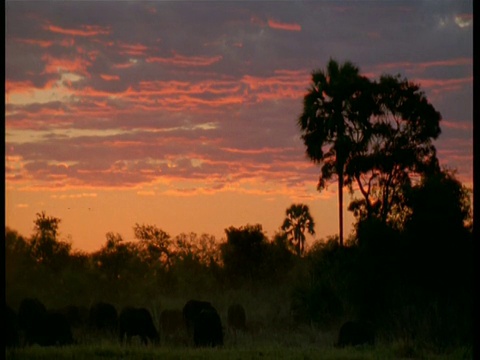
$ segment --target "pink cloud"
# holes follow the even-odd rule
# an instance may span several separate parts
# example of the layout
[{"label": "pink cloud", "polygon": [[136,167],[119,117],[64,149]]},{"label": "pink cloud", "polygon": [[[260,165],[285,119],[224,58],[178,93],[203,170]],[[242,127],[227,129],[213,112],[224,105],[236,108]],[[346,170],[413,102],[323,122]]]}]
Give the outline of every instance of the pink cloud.
[{"label": "pink cloud", "polygon": [[472,58],[453,58],[455,59],[439,60],[435,61],[419,62],[393,62],[380,64],[375,68],[382,72],[391,71],[389,70],[394,69],[401,68],[416,72],[420,71],[424,71],[429,68],[436,67],[442,67],[465,66],[470,66],[474,63]]},{"label": "pink cloud", "polygon": [[114,75],[100,74],[100,76],[103,80],[108,81],[116,81],[120,80],[120,77],[118,75]]},{"label": "pink cloud", "polygon": [[294,31],[296,32],[301,31],[301,27],[299,24],[295,23],[286,23],[280,22],[269,18],[268,23],[269,27],[274,29],[290,31]]},{"label": "pink cloud", "polygon": [[118,69],[127,69],[132,67],[136,65],[135,64],[134,62],[127,62],[125,63],[113,64],[112,67]]},{"label": "pink cloud", "polygon": [[199,56],[186,56],[180,55],[174,52],[172,57],[148,57],[146,60],[147,63],[161,63],[180,66],[184,67],[188,66],[209,66],[222,60],[223,56],[215,56],[211,57]]},{"label": "pink cloud", "polygon": [[46,48],[50,47],[55,43],[52,41],[32,39],[18,39],[17,41],[24,44],[38,46],[42,48]]},{"label": "pink cloud", "polygon": [[42,56],[42,60],[46,63],[45,66],[44,73],[49,74],[56,74],[62,71],[67,72],[77,73],[81,74],[85,76],[89,76],[87,69],[91,64],[91,62],[85,59],[80,57],[71,59],[69,58],[57,58],[47,54]]},{"label": "pink cloud", "polygon": [[83,37],[88,37],[100,35],[108,35],[112,32],[109,27],[105,27],[92,25],[85,25],[81,26],[81,29],[72,29],[64,28],[50,24],[46,24],[43,28],[51,32],[66,35],[78,36]]},{"label": "pink cloud", "polygon": [[145,55],[145,54],[148,49],[148,47],[142,44],[129,44],[120,42],[119,45],[120,49],[121,49],[119,53],[121,54],[125,54],[134,56]]},{"label": "pink cloud", "polygon": [[[7,94],[7,96],[9,92],[22,93],[27,93],[34,87],[31,81],[15,81],[6,79],[5,82],[5,89]],[[5,102],[8,103],[8,100]]]},{"label": "pink cloud", "polygon": [[464,86],[469,84],[473,84],[473,76],[468,77],[449,79],[426,79],[418,78],[413,81],[425,88],[430,88],[433,94],[441,93],[447,91],[456,91]]},{"label": "pink cloud", "polygon": [[[146,114],[174,112],[182,112],[188,109],[203,113],[226,106],[237,106],[241,104],[255,104],[283,99],[302,99],[309,76],[307,71],[278,70],[272,75],[263,77],[246,75],[239,79],[211,79],[192,81],[143,81],[124,90],[112,92],[91,86],[81,87],[69,87],[61,91],[82,101],[44,104],[40,106],[20,106],[8,105],[8,93],[27,93],[35,88],[28,82],[6,82],[7,94],[7,105],[10,110],[6,118],[6,128],[26,129],[30,127],[35,129],[56,126],[64,127],[73,124],[80,128],[92,123],[86,119],[109,118],[114,111],[117,119],[125,119],[126,127],[128,119],[137,118],[145,118]],[[48,59],[47,71],[58,71],[58,67],[77,73],[85,72],[88,63],[74,60]],[[100,78],[110,82],[121,80],[120,76],[113,74],[99,74]],[[53,89],[58,80],[54,79],[46,84],[45,89]],[[104,127],[111,122],[102,122]]]},{"label": "pink cloud", "polygon": [[441,125],[443,127],[445,127],[451,129],[462,130],[469,131],[473,131],[473,122],[468,122],[462,121],[464,122],[452,121],[442,120]]},{"label": "pink cloud", "polygon": [[220,149],[222,150],[220,151],[225,151],[233,153],[237,153],[251,155],[255,155],[269,153],[281,153],[285,151],[287,149],[270,148],[250,149],[240,149],[224,147]]},{"label": "pink cloud", "polygon": [[65,47],[71,47],[75,44],[75,40],[72,38],[67,38],[57,41],[51,40],[29,39],[16,39],[17,42],[29,45],[38,46],[42,48],[48,48],[56,44]]}]

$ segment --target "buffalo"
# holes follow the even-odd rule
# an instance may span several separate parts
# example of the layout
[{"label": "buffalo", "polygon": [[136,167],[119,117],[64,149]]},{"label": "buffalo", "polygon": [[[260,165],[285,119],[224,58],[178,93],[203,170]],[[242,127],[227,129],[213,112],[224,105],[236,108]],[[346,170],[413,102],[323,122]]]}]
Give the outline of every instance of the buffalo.
[{"label": "buffalo", "polygon": [[227,314],[227,322],[228,328],[232,330],[236,334],[236,330],[246,331],[246,315],[245,310],[243,306],[237,303],[238,304],[233,304],[228,307]]},{"label": "buffalo", "polygon": [[346,321],[340,329],[338,339],[336,346],[339,347],[351,346],[364,345],[374,345],[375,339],[374,331],[371,326],[367,323],[360,321]]},{"label": "buffalo", "polygon": [[14,309],[13,309],[6,304],[5,321],[4,335],[5,341],[5,347],[10,348],[19,346],[20,342],[19,326],[18,321],[18,317]]},{"label": "buffalo", "polygon": [[25,345],[31,345],[36,343],[40,345],[44,343],[45,334],[44,325],[46,323],[47,313],[45,305],[39,300],[35,298],[24,298],[19,305],[18,316],[19,326],[23,334]]},{"label": "buffalo", "polygon": [[182,311],[185,324],[188,332],[192,335],[195,320],[199,313],[204,309],[209,309],[213,307],[210,302],[194,300],[189,300],[184,306]]},{"label": "buffalo", "polygon": [[214,347],[223,345],[223,331],[220,317],[216,310],[212,307],[200,311],[195,320],[194,327],[194,343],[196,347],[202,347],[209,346]]},{"label": "buffalo", "polygon": [[120,342],[123,343],[125,336],[127,343],[130,343],[133,336],[139,336],[142,342],[146,345],[148,344],[148,339],[152,343],[156,344],[160,342],[159,334],[155,327],[150,313],[147,309],[143,308],[127,307],[122,310],[119,317],[119,328]]},{"label": "buffalo", "polygon": [[195,300],[189,300],[184,306],[182,312],[184,321],[187,331],[192,337],[195,320],[199,313],[204,309],[209,309],[213,307],[210,302]]},{"label": "buffalo", "polygon": [[212,346],[223,345],[223,333],[221,321],[216,309],[212,306],[210,302],[194,300],[189,300],[185,305],[183,309],[183,315],[187,331],[190,337],[193,337],[194,346]]},{"label": "buffalo", "polygon": [[113,333],[116,331],[118,323],[118,314],[116,309],[113,304],[102,302],[98,302],[91,306],[89,313],[89,324],[91,328],[99,331],[103,331]]},{"label": "buffalo", "polygon": [[18,315],[20,328],[24,334],[24,340],[26,345],[31,345],[36,344],[43,346],[68,345],[74,343],[69,320],[62,314],[55,311],[48,311],[43,303],[37,299],[33,298],[24,298],[20,304]]}]

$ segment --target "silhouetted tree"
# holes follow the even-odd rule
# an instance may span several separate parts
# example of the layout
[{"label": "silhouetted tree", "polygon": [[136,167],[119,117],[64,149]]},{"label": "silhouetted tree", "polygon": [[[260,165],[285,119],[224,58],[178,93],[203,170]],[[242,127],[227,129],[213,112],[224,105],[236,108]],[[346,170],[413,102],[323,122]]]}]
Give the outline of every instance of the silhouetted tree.
[{"label": "silhouetted tree", "polygon": [[227,241],[220,247],[225,271],[230,278],[237,281],[242,279],[255,280],[263,276],[262,272],[267,248],[267,239],[260,224],[254,225],[247,225],[239,228],[231,227],[225,230],[227,237]]},{"label": "silhouetted tree", "polygon": [[106,241],[104,246],[100,250],[100,251],[94,254],[97,266],[101,271],[110,281],[120,279],[122,273],[125,269],[129,261],[128,261],[131,256],[132,249],[123,241],[123,237],[119,233],[108,232],[106,235]]},{"label": "silhouetted tree", "polygon": [[437,138],[440,133],[439,123],[442,117],[428,101],[419,86],[397,76],[383,75],[378,82],[370,84],[375,102],[375,108],[369,120],[371,124],[364,135],[369,146],[357,147],[346,167],[347,183],[353,193],[353,184],[356,184],[363,198],[352,201],[349,208],[359,220],[376,217],[385,223],[389,220],[394,224],[402,223],[405,213],[404,195],[412,186],[412,178],[419,177],[438,168],[435,148],[431,141]]},{"label": "silhouetted tree", "polygon": [[369,80],[359,74],[359,69],[349,61],[340,65],[332,59],[328,62],[326,70],[317,70],[312,73],[312,83],[308,92],[304,97],[303,112],[297,121],[301,130],[308,157],[314,162],[322,165],[318,187],[319,191],[326,187],[326,182],[337,174],[339,209],[339,234],[340,244],[343,245],[343,193],[345,169],[352,152],[365,145],[364,133],[368,130],[368,120],[373,109],[373,101],[370,93]]},{"label": "silhouetted tree", "polygon": [[33,274],[39,273],[35,272],[36,262],[30,254],[30,245],[28,240],[18,233],[18,232],[7,227],[5,231],[5,251],[4,255],[5,277],[5,287],[6,303],[14,303],[10,301],[11,297],[18,299],[24,297],[25,289],[30,288],[30,282]]},{"label": "silhouetted tree", "polygon": [[131,298],[137,294],[140,284],[142,289],[145,289],[147,281],[150,282],[155,280],[155,271],[157,268],[150,263],[145,255],[136,243],[124,241],[123,237],[119,233],[109,232],[106,235],[106,241],[99,251],[93,253],[91,257],[93,261],[96,278],[97,287],[92,290],[95,299],[102,299],[112,302],[117,302],[121,299],[126,298]]},{"label": "silhouetted tree", "polygon": [[182,233],[176,236],[173,240],[173,250],[171,254],[171,261],[172,265],[169,269],[169,273],[174,277],[175,281],[174,283],[177,290],[181,290],[185,289],[189,292],[198,293],[213,291],[218,279],[223,275],[223,270],[220,266],[220,255],[219,246],[216,242],[215,237],[207,234],[203,234],[199,236],[195,233]]},{"label": "silhouetted tree", "polygon": [[281,227],[281,229],[287,233],[290,241],[295,247],[298,255],[300,256],[304,253],[305,233],[304,235],[306,229],[309,233],[313,235],[315,234],[314,227],[315,225],[308,206],[304,204],[292,204],[286,211],[286,217]]},{"label": "silhouetted tree", "polygon": [[174,251],[175,260],[192,261],[207,265],[214,263],[218,263],[220,255],[217,243],[214,235],[204,234],[200,236],[192,232],[188,234],[182,233],[174,238],[173,242],[175,250]]},{"label": "silhouetted tree", "polygon": [[22,254],[28,253],[28,241],[21,235],[15,230],[6,227],[5,232],[5,249],[6,253],[11,254],[17,253]]},{"label": "silhouetted tree", "polygon": [[[474,240],[470,227],[472,212],[469,190],[456,178],[454,172],[447,170],[440,170],[423,177],[420,183],[412,188],[406,196],[406,201],[410,211],[406,219],[402,240],[402,246],[396,254],[399,264],[409,264],[399,269],[399,288],[394,299],[397,313],[404,314],[403,322],[409,325],[409,335],[423,338],[439,347],[462,344],[473,344],[473,320],[474,305],[473,301],[474,283]],[[405,310],[407,304],[414,304],[407,312]]]},{"label": "silhouetted tree", "polygon": [[[406,220],[405,229],[405,239],[406,245],[415,254],[410,258],[418,267],[419,273],[415,274],[416,280],[427,279],[428,286],[436,286],[439,290],[446,289],[445,284],[457,285],[467,277],[472,270],[471,263],[472,236],[468,225],[471,221],[472,211],[468,189],[459,181],[455,178],[455,173],[446,170],[437,172],[424,178],[420,184],[412,189],[408,196],[408,204],[412,212]],[[463,273],[460,269],[464,269]]]},{"label": "silhouetted tree", "polygon": [[431,238],[438,246],[438,240],[436,237],[447,240],[451,245],[451,240],[458,239],[467,239],[466,233],[471,230],[472,212],[470,193],[471,191],[458,180],[455,175],[455,171],[446,170],[442,170],[424,177],[419,185],[413,188],[408,195],[407,204],[411,209],[410,214],[406,220],[406,230],[417,237],[424,238]]},{"label": "silhouetted tree", "polygon": [[139,225],[137,222],[134,227],[134,234],[136,239],[140,240],[140,244],[143,249],[147,258],[146,260],[150,262],[159,262],[169,266],[170,264],[171,249],[172,243],[170,235],[161,229],[154,225]]},{"label": "silhouetted tree", "polygon": [[352,246],[341,246],[337,236],[323,241],[316,241],[302,259],[301,267],[302,271],[297,274],[295,283],[292,289],[290,307],[295,321],[327,327],[344,315],[345,309],[351,307],[352,299],[352,279],[356,269],[356,248]]},{"label": "silhouetted tree", "polygon": [[273,235],[272,241],[267,243],[266,248],[266,253],[264,261],[264,268],[267,269],[268,273],[264,274],[269,283],[273,284],[276,282],[283,283],[288,282],[288,276],[297,263],[301,262],[301,259],[294,254],[296,250],[290,242],[287,235],[284,231],[279,231]]},{"label": "silhouetted tree", "polygon": [[61,219],[51,216],[47,216],[44,211],[36,214],[37,217],[34,221],[34,229],[35,231],[31,239],[30,246],[30,250],[31,254],[37,263],[46,264],[55,267],[61,266],[66,260],[71,250],[71,244],[58,240],[58,229]]}]

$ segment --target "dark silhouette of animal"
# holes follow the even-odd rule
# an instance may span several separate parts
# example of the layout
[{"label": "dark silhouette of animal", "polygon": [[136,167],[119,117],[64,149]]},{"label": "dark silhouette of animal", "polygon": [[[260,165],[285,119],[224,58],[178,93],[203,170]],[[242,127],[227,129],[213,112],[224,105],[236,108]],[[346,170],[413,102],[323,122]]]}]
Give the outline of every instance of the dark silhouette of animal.
[{"label": "dark silhouette of animal", "polygon": [[223,345],[223,331],[221,321],[217,311],[211,304],[210,302],[195,300],[189,300],[185,305],[183,309],[183,315],[189,337],[193,339],[194,346],[214,346]]},{"label": "dark silhouette of animal", "polygon": [[184,329],[184,323],[183,314],[181,310],[177,309],[166,309],[161,312],[160,317],[160,323],[161,333],[165,340],[169,341],[179,337],[182,333]]},{"label": "dark silhouette of animal", "polygon": [[374,345],[375,339],[374,331],[370,325],[364,322],[360,321],[346,321],[340,329],[338,339],[336,346],[339,347],[351,346],[364,345]]},{"label": "dark silhouette of animal", "polygon": [[246,315],[244,307],[237,303],[229,306],[227,312],[227,324],[228,328],[232,330],[235,335],[237,330],[246,331]]},{"label": "dark silhouette of animal", "polygon": [[6,308],[4,324],[4,333],[3,331],[5,342],[5,347],[8,348],[18,347],[20,344],[20,339],[19,328],[18,317],[14,309],[7,305],[6,304]]},{"label": "dark silhouette of animal", "polygon": [[195,319],[194,328],[194,345],[197,347],[204,347],[209,346],[214,347],[223,345],[223,331],[220,317],[217,311],[212,307],[210,308],[206,308],[200,311],[200,312]]},{"label": "dark silhouette of animal", "polygon": [[196,318],[202,310],[214,308],[213,307],[210,302],[195,300],[189,300],[184,306],[182,311],[184,320],[187,330],[190,335],[193,335],[193,330]]},{"label": "dark silhouette of animal", "polygon": [[117,328],[118,322],[118,314],[116,308],[112,304],[104,302],[98,302],[91,306],[89,313],[89,324],[91,328],[96,330],[108,332],[115,332]]},{"label": "dark silhouette of animal", "polygon": [[120,341],[122,344],[125,338],[128,344],[133,336],[139,336],[142,342],[147,345],[149,340],[153,344],[158,344],[160,340],[159,334],[156,329],[149,311],[144,308],[126,307],[121,312],[119,316],[119,329]]},{"label": "dark silhouette of animal", "polygon": [[23,332],[25,345],[31,345],[36,344],[43,346],[67,345],[74,343],[70,324],[64,315],[55,311],[48,311],[42,302],[34,298],[24,298],[20,304],[18,316],[20,328]]},{"label": "dark silhouette of animal", "polygon": [[20,330],[22,331],[25,345],[43,344],[45,336],[44,325],[46,323],[47,311],[45,305],[39,300],[35,298],[24,298],[20,304],[18,312],[18,318]]}]

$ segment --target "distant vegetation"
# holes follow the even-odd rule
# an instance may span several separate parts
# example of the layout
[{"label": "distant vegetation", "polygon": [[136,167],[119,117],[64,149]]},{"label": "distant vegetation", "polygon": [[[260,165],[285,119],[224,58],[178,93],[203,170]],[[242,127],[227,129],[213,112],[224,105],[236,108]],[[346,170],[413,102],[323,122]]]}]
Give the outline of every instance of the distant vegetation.
[{"label": "distant vegetation", "polygon": [[[97,251],[90,253],[72,250],[70,244],[60,240],[58,235],[61,219],[40,212],[34,220],[34,233],[28,238],[7,227],[5,232],[6,302],[16,310],[24,297],[37,297],[49,308],[60,308],[69,305],[88,307],[99,300],[111,303],[119,309],[129,305],[146,307],[151,311],[157,326],[160,312],[165,309],[180,309],[190,298],[205,299],[216,306],[225,325],[228,305],[241,303],[246,310],[247,327],[253,336],[279,340],[284,345],[300,343],[296,335],[304,334],[301,343],[322,342],[332,347],[342,323],[354,319],[368,322],[376,333],[376,344],[401,343],[405,357],[411,357],[422,348],[442,353],[456,348],[473,346],[473,249],[471,193],[457,179],[454,172],[440,167],[431,140],[441,133],[438,124],[440,118],[417,87],[397,77],[385,76],[377,83],[361,78],[353,65],[339,66],[330,62],[327,73],[313,73],[313,88],[305,98],[305,113],[299,121],[309,156],[322,165],[319,189],[335,174],[340,178],[339,186],[360,189],[361,199],[352,199],[349,208],[355,216],[355,232],[344,240],[340,226],[340,236],[318,240],[310,247],[304,249],[304,232],[315,233],[314,226],[322,226],[321,218],[314,220],[305,204],[294,204],[287,210],[281,231],[268,239],[259,223],[225,229],[226,239],[223,243],[208,234],[183,233],[173,237],[153,224],[133,224],[135,241],[127,242],[116,232],[107,232],[105,244]],[[335,76],[356,89],[327,88]],[[332,127],[339,110],[348,120],[342,128]],[[332,145],[328,152],[318,145]]]}]

